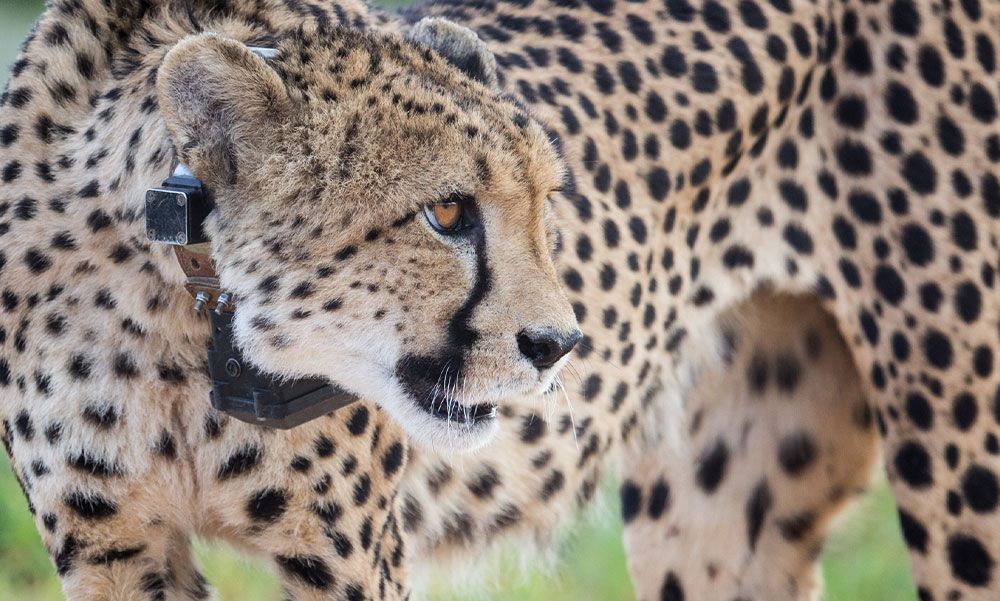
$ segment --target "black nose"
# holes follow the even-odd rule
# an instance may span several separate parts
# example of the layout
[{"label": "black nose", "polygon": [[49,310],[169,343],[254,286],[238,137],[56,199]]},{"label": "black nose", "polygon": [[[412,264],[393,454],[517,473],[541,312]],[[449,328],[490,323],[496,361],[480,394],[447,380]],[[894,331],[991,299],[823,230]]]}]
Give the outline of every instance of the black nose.
[{"label": "black nose", "polygon": [[544,369],[550,367],[572,350],[582,337],[582,333],[578,329],[568,333],[561,333],[551,330],[530,331],[524,330],[517,335],[518,347],[524,356],[538,369]]}]

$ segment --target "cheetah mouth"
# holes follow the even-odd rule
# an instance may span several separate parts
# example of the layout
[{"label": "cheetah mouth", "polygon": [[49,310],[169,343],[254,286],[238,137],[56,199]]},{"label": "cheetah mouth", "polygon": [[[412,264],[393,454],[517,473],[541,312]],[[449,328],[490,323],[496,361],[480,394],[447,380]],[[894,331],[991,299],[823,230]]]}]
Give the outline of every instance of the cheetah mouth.
[{"label": "cheetah mouth", "polygon": [[415,403],[431,416],[441,420],[462,425],[471,425],[495,419],[497,415],[497,408],[495,404],[485,403],[468,405],[440,397],[419,400]]},{"label": "cheetah mouth", "polygon": [[470,426],[488,422],[495,419],[497,414],[497,404],[489,402],[476,404],[466,404],[448,394],[449,384],[454,382],[456,374],[461,373],[461,360],[453,358],[443,358],[410,355],[399,360],[396,367],[396,374],[404,390],[415,405],[432,417],[448,423]]}]

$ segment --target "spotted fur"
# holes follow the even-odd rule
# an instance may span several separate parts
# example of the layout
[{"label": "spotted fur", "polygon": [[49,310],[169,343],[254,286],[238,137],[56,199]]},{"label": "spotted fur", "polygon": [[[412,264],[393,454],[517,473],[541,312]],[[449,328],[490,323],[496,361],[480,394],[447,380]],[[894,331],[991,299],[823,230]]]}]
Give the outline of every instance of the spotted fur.
[{"label": "spotted fur", "polygon": [[[221,535],[270,553],[290,592],[302,598],[403,597],[411,563],[468,554],[507,536],[550,540],[572,507],[589,504],[608,465],[617,465],[630,570],[641,599],[813,599],[820,591],[814,566],[832,518],[865,486],[879,451],[884,456],[921,600],[990,599],[1000,594],[1000,388],[997,271],[1000,204],[996,6],[976,0],[892,2],[486,0],[430,3],[393,16],[346,4],[264,3],[265,10],[148,13],[131,4],[54,3],[15,68],[0,114],[0,160],[4,184],[4,439],[70,594],[119,588],[184,599],[202,594],[184,542],[192,530]],[[189,316],[173,263],[139,237],[137,198],[169,168],[171,142],[219,195],[212,235],[223,281],[245,299],[238,315],[240,341],[255,360],[274,371],[328,375],[364,394],[371,402],[290,433],[265,433],[207,412],[201,364],[205,325]],[[455,402],[500,404],[498,423],[454,433],[415,409],[421,373],[438,377],[454,355],[475,384]],[[480,250],[446,252],[428,232],[418,208],[454,189],[455,177],[487,212]],[[529,370],[517,353],[518,318],[573,328],[556,276],[584,334],[560,383]],[[473,39],[428,49],[438,31],[405,37],[425,17],[442,17],[474,31],[493,53],[496,72]],[[283,48],[281,58],[268,65],[232,41]],[[170,46],[197,30],[220,35],[185,40],[164,60]],[[332,197],[352,210],[312,210]],[[289,105],[308,117],[289,126]],[[484,444],[474,456],[447,450]],[[371,375],[380,360],[395,376]],[[184,95],[198,81],[208,96]]]}]

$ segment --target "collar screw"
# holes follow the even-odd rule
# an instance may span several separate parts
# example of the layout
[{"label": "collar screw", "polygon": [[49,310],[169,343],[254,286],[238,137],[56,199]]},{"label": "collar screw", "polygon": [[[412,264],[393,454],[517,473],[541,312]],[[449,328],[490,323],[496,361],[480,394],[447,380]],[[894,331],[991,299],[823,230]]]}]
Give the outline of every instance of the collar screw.
[{"label": "collar screw", "polygon": [[215,310],[215,314],[220,314],[227,310],[231,308],[233,301],[233,295],[229,293],[222,293],[218,298]]},{"label": "collar screw", "polygon": [[200,291],[195,295],[194,309],[195,313],[200,314],[210,300],[210,298],[207,293]]}]

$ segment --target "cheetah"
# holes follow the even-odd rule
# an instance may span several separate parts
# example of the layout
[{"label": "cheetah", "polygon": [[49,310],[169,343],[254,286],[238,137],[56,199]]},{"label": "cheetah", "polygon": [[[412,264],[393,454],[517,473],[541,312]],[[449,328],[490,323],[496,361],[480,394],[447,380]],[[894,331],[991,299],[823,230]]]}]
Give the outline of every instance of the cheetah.
[{"label": "cheetah", "polygon": [[[995,35],[1000,7],[977,0],[888,2],[537,0],[438,1],[391,14],[344,2],[52,2],[16,65],[0,113],[4,213],[3,438],[70,598],[203,598],[210,593],[186,546],[195,531],[271,557],[292,598],[405,598],[412,568],[437,560],[467,561],[468,553],[510,538],[548,543],[565,525],[569,508],[589,505],[610,465],[619,479],[629,567],[639,599],[815,599],[821,588],[815,564],[832,519],[865,487],[880,454],[884,456],[920,599],[995,599],[1000,593],[1000,372],[997,368],[1000,190]],[[217,206],[209,224],[220,281],[237,296],[236,338],[254,364],[287,377],[323,375],[366,400],[287,432],[248,426],[209,408],[204,363],[207,323],[193,315],[173,255],[144,241],[136,198],[167,175],[177,157],[212,190]],[[255,59],[248,46],[277,48],[275,59]]]}]

